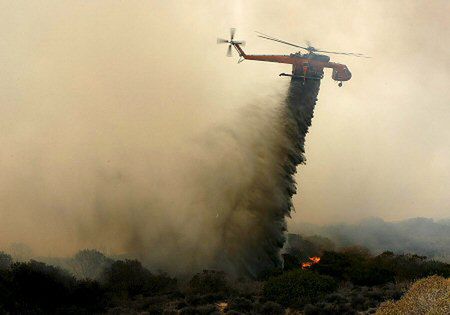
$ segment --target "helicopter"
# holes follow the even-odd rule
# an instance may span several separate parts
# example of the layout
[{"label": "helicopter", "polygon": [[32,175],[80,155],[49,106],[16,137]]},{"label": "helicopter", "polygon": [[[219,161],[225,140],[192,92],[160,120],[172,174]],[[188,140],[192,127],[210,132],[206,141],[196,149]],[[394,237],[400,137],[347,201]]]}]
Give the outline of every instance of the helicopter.
[{"label": "helicopter", "polygon": [[279,76],[287,76],[294,80],[302,80],[304,83],[307,80],[321,80],[324,74],[323,69],[328,68],[333,69],[332,74],[332,79],[338,82],[338,86],[342,88],[342,82],[350,80],[352,75],[347,66],[339,63],[330,62],[330,57],[319,53],[335,54],[366,58],[371,58],[359,53],[339,52],[320,50],[312,46],[308,42],[306,47],[294,44],[257,31],[258,37],[292,46],[301,49],[306,50],[306,53],[298,52],[287,55],[248,55],[243,51],[242,46],[245,46],[245,41],[234,40],[236,29],[231,27],[229,40],[217,38],[217,44],[228,43],[227,56],[232,57],[232,47],[234,47],[240,56],[239,63],[245,60],[255,60],[288,64],[292,64],[292,74],[281,73]]}]

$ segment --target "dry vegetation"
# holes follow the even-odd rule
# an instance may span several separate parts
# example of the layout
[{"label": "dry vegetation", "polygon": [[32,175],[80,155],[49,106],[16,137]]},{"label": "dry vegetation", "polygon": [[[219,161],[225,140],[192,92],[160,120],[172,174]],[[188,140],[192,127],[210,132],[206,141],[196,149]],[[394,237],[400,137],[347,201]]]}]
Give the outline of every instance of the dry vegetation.
[{"label": "dry vegetation", "polygon": [[[208,270],[191,275],[174,277],[164,273],[152,271],[136,260],[116,260],[95,250],[83,250],[72,257],[55,259],[45,258],[46,263],[32,260],[19,262],[6,253],[0,252],[0,314],[162,314],[229,314],[274,315],[299,314],[310,315],[361,314],[374,314],[380,305],[379,314],[449,314],[449,291],[450,264],[428,260],[421,256],[403,254],[399,256],[389,251],[375,256],[362,247],[347,248],[339,251],[330,250],[329,241],[322,238],[312,238],[304,239],[298,236],[288,252],[284,254],[284,267],[268,270],[256,278],[234,278],[222,271]],[[300,268],[301,262],[313,253],[321,255],[320,263],[313,265],[306,270]],[[412,286],[407,294],[408,284],[423,278]]]},{"label": "dry vegetation", "polygon": [[376,314],[381,315],[406,314],[411,315],[427,314],[431,315],[450,314],[450,278],[445,279],[445,278],[437,276],[431,276],[415,282],[404,296],[398,301],[387,301],[380,306]]}]

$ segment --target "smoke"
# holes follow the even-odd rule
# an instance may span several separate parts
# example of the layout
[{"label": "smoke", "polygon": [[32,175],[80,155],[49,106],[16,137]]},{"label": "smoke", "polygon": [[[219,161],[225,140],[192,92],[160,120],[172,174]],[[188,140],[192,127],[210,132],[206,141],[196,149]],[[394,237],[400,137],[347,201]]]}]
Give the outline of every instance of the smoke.
[{"label": "smoke", "polygon": [[[133,191],[139,191],[131,179],[124,175],[109,178],[101,183],[96,195],[93,217],[81,223],[83,238],[97,240],[92,246],[100,247],[108,240],[115,244],[121,244],[117,249],[136,256],[151,266],[178,273],[185,273],[204,268],[220,268],[232,274],[257,276],[260,272],[280,265],[279,249],[283,246],[286,227],[285,217],[290,215],[293,208],[291,197],[296,191],[294,175],[298,164],[305,161],[303,154],[305,137],[311,122],[320,82],[314,81],[304,83],[292,81],[285,99],[277,99],[243,107],[228,121],[214,127],[190,142],[186,150],[180,150],[178,159],[184,160],[190,167],[176,172],[177,176],[162,176],[159,188],[163,191],[145,196],[136,196]],[[174,213],[176,216],[165,216],[161,213]]]},{"label": "smoke", "polygon": [[[151,265],[177,272],[187,272],[203,268],[220,268],[232,274],[257,276],[261,271],[280,266],[279,250],[283,246],[286,227],[285,217],[290,215],[293,208],[291,197],[296,191],[295,174],[297,165],[304,162],[304,142],[312,117],[321,81],[309,81],[304,84],[298,81],[291,81],[286,98],[242,108],[232,120],[212,129],[191,144],[192,151],[183,153],[197,166],[182,177],[191,179],[176,190],[177,194],[172,200],[181,201],[159,205],[168,208],[173,207],[179,218],[172,224],[173,228],[156,234],[148,233],[155,223],[138,218],[127,233],[126,250],[137,255]],[[104,225],[105,217],[111,217],[111,207],[99,206],[107,210],[98,225]],[[155,205],[148,204],[137,208],[150,213]],[[180,192],[186,190],[190,192],[180,200]],[[109,222],[123,222],[119,217]],[[174,266],[166,262],[177,262]],[[172,225],[166,221],[164,226]]]}]

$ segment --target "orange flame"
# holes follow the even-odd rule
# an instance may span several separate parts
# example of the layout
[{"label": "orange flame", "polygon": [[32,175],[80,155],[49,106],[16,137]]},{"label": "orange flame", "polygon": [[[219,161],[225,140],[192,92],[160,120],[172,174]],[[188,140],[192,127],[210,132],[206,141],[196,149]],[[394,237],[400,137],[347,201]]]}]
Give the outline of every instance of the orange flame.
[{"label": "orange flame", "polygon": [[321,258],[317,256],[312,256],[314,257],[309,257],[309,260],[311,260],[307,262],[303,262],[301,265],[302,270],[303,269],[307,269],[311,267],[311,266],[320,262]]}]

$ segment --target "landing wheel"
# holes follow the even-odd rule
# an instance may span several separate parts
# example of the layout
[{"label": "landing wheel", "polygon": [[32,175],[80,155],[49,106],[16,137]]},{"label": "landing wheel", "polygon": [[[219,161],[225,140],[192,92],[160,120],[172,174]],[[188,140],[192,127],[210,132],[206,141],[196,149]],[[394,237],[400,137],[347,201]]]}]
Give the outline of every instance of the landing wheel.
[{"label": "landing wheel", "polygon": [[341,87],[342,87],[343,83],[342,85],[342,82],[339,82],[338,86]]}]

